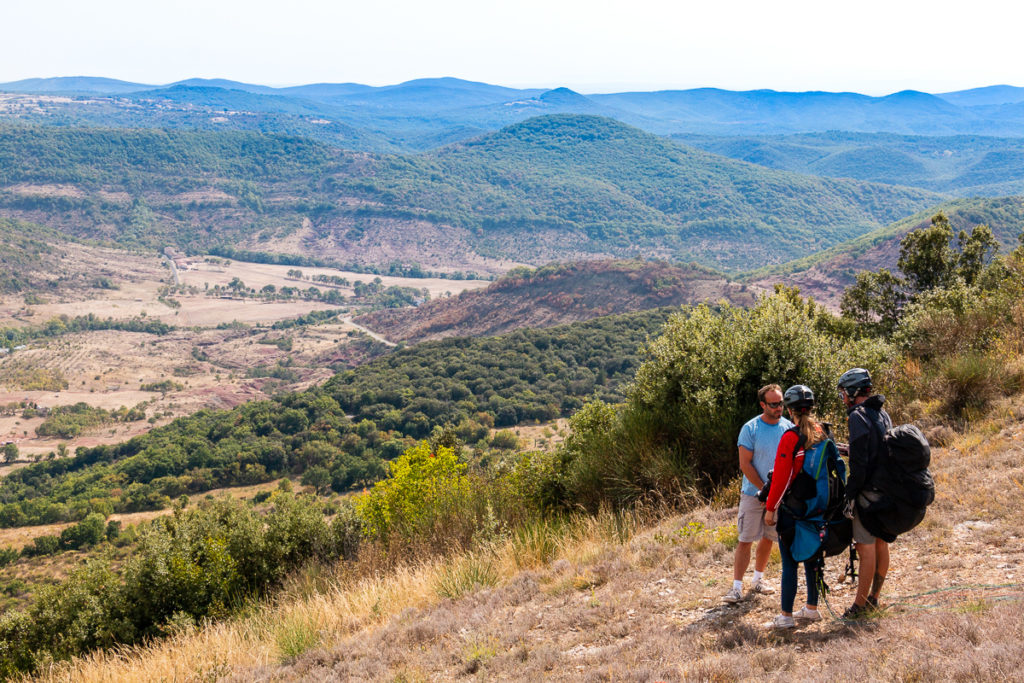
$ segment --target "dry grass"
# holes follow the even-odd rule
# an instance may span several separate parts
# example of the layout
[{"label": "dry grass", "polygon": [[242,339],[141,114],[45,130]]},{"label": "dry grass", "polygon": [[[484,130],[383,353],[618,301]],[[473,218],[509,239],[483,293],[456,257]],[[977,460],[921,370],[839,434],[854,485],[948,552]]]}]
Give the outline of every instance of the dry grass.
[{"label": "dry grass", "polygon": [[[187,631],[150,647],[96,655],[57,668],[46,675],[53,680],[450,680],[454,679],[679,681],[802,680],[932,681],[1024,680],[1024,622],[1018,616],[1024,594],[1024,507],[1018,503],[1024,487],[1024,425],[1019,400],[1002,405],[980,428],[932,454],[939,495],[923,525],[893,546],[893,562],[884,594],[885,613],[853,627],[831,618],[781,634],[764,627],[778,609],[777,596],[758,596],[731,607],[719,601],[730,580],[733,509],[707,505],[680,516],[617,516],[607,512],[561,525],[537,523],[474,555],[366,574],[370,566],[341,566],[328,576],[301,577],[273,603],[225,623]],[[843,562],[838,558],[829,561],[830,604],[839,611],[852,601],[852,586],[836,581]],[[768,573],[777,581],[777,564]]]}]

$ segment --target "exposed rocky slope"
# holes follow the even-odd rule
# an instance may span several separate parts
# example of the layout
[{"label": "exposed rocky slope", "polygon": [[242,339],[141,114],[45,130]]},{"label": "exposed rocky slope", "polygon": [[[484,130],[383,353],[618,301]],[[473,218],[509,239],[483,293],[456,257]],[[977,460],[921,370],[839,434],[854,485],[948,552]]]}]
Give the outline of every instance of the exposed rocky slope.
[{"label": "exposed rocky slope", "polygon": [[484,289],[464,293],[456,297],[437,299],[416,308],[382,310],[356,318],[357,322],[393,341],[434,339],[452,336],[475,336],[496,335],[516,328],[538,328],[586,320],[600,316],[654,308],[725,300],[737,305],[747,305],[753,302],[759,288],[738,284],[700,267],[636,261],[586,261],[563,265],[550,266],[533,271],[515,271]]}]

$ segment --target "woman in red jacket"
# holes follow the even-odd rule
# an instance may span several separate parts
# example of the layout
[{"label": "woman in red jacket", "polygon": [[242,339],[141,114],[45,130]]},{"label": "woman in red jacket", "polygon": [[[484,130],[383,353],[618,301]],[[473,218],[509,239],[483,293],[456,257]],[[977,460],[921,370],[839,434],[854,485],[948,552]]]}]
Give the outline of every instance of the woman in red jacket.
[{"label": "woman in red jacket", "polygon": [[[765,524],[778,525],[780,554],[782,559],[781,592],[781,613],[773,620],[772,625],[777,628],[793,628],[796,624],[795,619],[821,620],[817,609],[818,593],[815,570],[810,562],[803,562],[807,584],[807,604],[794,615],[792,611],[797,590],[797,563],[793,558],[790,547],[792,536],[785,533],[795,526],[795,521],[785,508],[779,509],[782,499],[790,485],[803,466],[804,452],[826,439],[825,431],[813,415],[815,399],[811,389],[803,385],[795,385],[786,390],[783,401],[795,426],[782,435],[776,455],[769,493],[766,503]],[[801,436],[805,441],[799,449]]]}]

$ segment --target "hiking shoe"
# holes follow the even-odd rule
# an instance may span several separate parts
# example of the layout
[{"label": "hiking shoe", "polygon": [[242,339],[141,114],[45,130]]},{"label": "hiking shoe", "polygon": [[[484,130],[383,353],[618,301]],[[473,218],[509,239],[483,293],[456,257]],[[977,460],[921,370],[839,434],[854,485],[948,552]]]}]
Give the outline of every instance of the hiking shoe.
[{"label": "hiking shoe", "polygon": [[775,589],[769,585],[767,583],[763,578],[754,583],[751,589],[751,593],[769,595],[775,593]]},{"label": "hiking shoe", "polygon": [[866,618],[872,610],[872,608],[866,604],[864,605],[858,605],[855,603],[845,611],[842,618],[845,620],[856,620]]},{"label": "hiking shoe", "polygon": [[742,589],[740,588],[733,587],[724,595],[722,599],[724,602],[732,604],[740,602],[743,598]]},{"label": "hiking shoe", "polygon": [[879,610],[879,603],[878,598],[869,595],[866,599],[866,606],[874,610]]},{"label": "hiking shoe", "polygon": [[818,610],[809,609],[805,606],[793,614],[794,619],[797,619],[813,621],[820,621],[822,618]]},{"label": "hiking shoe", "polygon": [[781,629],[791,629],[796,627],[794,617],[780,614],[773,619],[770,625],[772,628]]}]

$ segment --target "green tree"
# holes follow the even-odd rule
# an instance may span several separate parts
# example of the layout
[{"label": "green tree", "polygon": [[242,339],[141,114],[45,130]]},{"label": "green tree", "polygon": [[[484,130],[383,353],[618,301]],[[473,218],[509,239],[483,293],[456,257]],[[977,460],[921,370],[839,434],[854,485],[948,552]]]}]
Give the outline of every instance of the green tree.
[{"label": "green tree", "polygon": [[974,228],[969,236],[965,231],[961,231],[958,236],[958,244],[960,253],[957,266],[957,272],[967,285],[972,285],[977,281],[983,270],[998,253],[999,244],[988,225],[979,225]]},{"label": "green tree", "polygon": [[13,443],[6,443],[3,448],[3,455],[5,463],[12,463],[16,461],[19,456],[19,450],[17,444]]},{"label": "green tree", "polygon": [[311,486],[319,493],[325,493],[330,490],[332,478],[330,473],[324,466],[314,466],[306,471],[301,478],[301,483],[305,486]]},{"label": "green tree", "polygon": [[844,292],[841,302],[842,314],[874,332],[886,335],[891,334],[898,324],[902,309],[908,298],[905,281],[884,268],[876,272],[870,271],[863,271],[857,274],[856,284],[850,287]]},{"label": "green tree", "polygon": [[931,219],[931,226],[909,232],[901,242],[898,266],[907,279],[912,289],[917,292],[927,291],[935,288],[948,286],[955,276],[959,258],[950,245],[954,232],[945,214],[940,212]]}]

